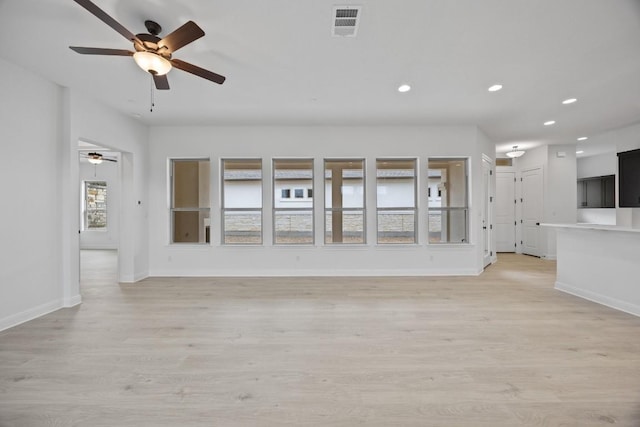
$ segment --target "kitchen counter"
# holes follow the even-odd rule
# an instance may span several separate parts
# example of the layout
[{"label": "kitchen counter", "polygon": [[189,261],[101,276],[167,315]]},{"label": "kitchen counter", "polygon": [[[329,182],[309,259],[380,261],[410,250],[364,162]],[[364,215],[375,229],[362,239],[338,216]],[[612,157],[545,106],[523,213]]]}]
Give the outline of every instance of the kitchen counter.
[{"label": "kitchen counter", "polygon": [[557,274],[555,288],[562,291],[623,311],[640,316],[640,229],[633,229],[608,225],[588,224],[540,224],[544,226],[556,229],[557,243]]}]

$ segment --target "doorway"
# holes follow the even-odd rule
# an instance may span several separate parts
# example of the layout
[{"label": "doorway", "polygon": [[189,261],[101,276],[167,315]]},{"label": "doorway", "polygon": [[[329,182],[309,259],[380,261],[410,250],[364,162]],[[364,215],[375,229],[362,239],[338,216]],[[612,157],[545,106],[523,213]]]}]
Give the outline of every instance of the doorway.
[{"label": "doorway", "polygon": [[[120,212],[122,187],[120,165],[121,153],[82,140],[78,142],[78,156],[79,214],[78,235],[80,292],[87,279],[102,277],[110,283],[117,282],[117,262],[121,235],[120,224],[121,217]],[[109,260],[105,263],[97,262],[99,260]]]},{"label": "doorway", "polygon": [[522,254],[525,254],[540,257],[542,253],[542,242],[540,230],[540,224],[543,218],[543,174],[541,166],[529,169],[523,170],[522,175]]},{"label": "doorway", "polygon": [[496,252],[515,252],[517,247],[516,240],[516,204],[515,185],[516,183],[515,172],[510,171],[508,172],[496,172],[496,201],[495,205],[496,239]]},{"label": "doorway", "polygon": [[493,253],[492,245],[493,235],[492,211],[493,199],[491,184],[491,178],[493,174],[493,163],[491,159],[483,155],[482,165],[483,173],[483,201],[481,222],[482,228],[483,254],[483,267],[486,267],[492,263]]}]

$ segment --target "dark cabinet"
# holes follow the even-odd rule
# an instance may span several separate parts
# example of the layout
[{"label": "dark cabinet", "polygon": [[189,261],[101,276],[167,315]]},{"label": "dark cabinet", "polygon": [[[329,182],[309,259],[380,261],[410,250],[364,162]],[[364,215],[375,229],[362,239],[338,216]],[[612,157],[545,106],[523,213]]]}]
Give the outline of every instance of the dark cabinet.
[{"label": "dark cabinet", "polygon": [[618,153],[619,167],[619,189],[620,193],[619,202],[619,207],[640,207],[640,149]]},{"label": "dark cabinet", "polygon": [[609,176],[594,177],[579,179],[577,183],[578,204],[578,208],[615,208],[615,175],[607,175]]}]

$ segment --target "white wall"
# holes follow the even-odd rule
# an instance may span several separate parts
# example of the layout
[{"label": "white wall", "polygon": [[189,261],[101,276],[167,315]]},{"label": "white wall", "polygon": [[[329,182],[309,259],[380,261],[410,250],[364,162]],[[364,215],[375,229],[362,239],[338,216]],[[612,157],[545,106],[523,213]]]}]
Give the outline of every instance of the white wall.
[{"label": "white wall", "polygon": [[617,157],[616,152],[612,151],[611,152],[593,156],[577,158],[577,178],[579,179],[583,178],[596,177],[616,174],[617,168]]},{"label": "white wall", "polygon": [[[594,136],[589,139],[589,144],[599,148],[604,147],[608,147],[607,151],[611,151],[609,147],[615,147],[615,153],[632,150],[640,148],[640,124],[617,129]],[[616,225],[622,227],[635,228],[640,229],[640,208],[624,208],[616,207]],[[618,181],[616,178],[616,204],[617,206]],[[617,155],[615,161],[617,172]]]},{"label": "white wall", "polygon": [[409,207],[413,206],[416,195],[414,186],[415,182],[413,179],[399,178],[394,179],[386,179],[381,182],[377,189],[377,207]]},{"label": "white wall", "polygon": [[77,201],[80,197],[78,156],[76,149],[79,139],[122,153],[119,164],[121,182],[118,261],[119,282],[133,282],[148,276],[147,173],[148,127],[134,119],[88,98],[77,92],[69,91],[69,120],[68,139],[70,143],[65,154],[68,161],[68,172],[66,176],[68,184],[69,203],[64,206],[74,206],[65,213],[63,223],[67,234],[65,252],[68,256],[69,271],[66,272],[71,294],[79,294],[78,260],[75,254],[79,253],[79,241],[77,237],[80,221]]},{"label": "white wall", "polygon": [[[482,181],[481,152],[493,152],[493,145],[486,139],[479,141],[476,127],[435,127],[421,126],[399,127],[305,127],[258,126],[254,127],[152,127],[150,131],[149,199],[149,228],[155,232],[149,236],[150,276],[210,275],[346,275],[477,274],[482,270],[478,210]],[[323,245],[323,226],[316,226],[316,244],[312,246],[273,246],[271,232],[273,196],[271,190],[271,158],[315,158],[315,178],[324,176],[322,158],[366,158],[366,177],[375,177],[375,158],[415,157],[419,159],[419,173],[426,175],[427,156],[471,157],[471,245],[425,245],[427,234],[426,187],[420,194],[418,202],[420,207],[419,245],[377,246],[375,217],[376,179],[366,179],[366,204],[368,208],[366,245]],[[263,158],[264,193],[263,198],[265,232],[263,246],[220,246],[220,158]],[[167,168],[168,158],[205,157],[212,159],[212,212],[211,219],[212,245],[169,245],[169,208],[167,204]],[[316,183],[314,190],[316,224],[323,224],[323,214],[324,186]]]},{"label": "white wall", "polygon": [[0,59],[0,138],[2,142],[3,160],[0,170],[0,186],[3,199],[2,218],[0,225],[0,330],[63,307],[63,287],[61,279],[60,230],[61,213],[59,200],[61,195],[61,179],[59,167],[59,147],[63,144],[61,132],[62,91],[60,87],[43,79],[24,69]]},{"label": "white wall", "polygon": [[0,280],[0,330],[63,307],[70,307],[81,302],[79,283],[79,215],[80,179],[77,145],[80,139],[123,151],[123,178],[124,183],[121,234],[128,237],[123,241],[120,237],[120,257],[121,279],[146,277],[148,270],[146,207],[146,156],[149,129],[136,121],[68,89],[59,86],[22,68],[0,59],[0,131],[5,159],[1,174],[3,196],[10,202],[4,210],[1,232],[2,245]]},{"label": "white wall", "polygon": [[[610,175],[615,175],[617,170],[617,157],[615,152],[613,151],[607,153],[586,157],[577,158],[577,179]],[[616,224],[616,208],[607,208],[589,209],[581,208],[577,210],[577,223],[612,225]]]},{"label": "white wall", "polygon": [[[492,174],[489,180],[489,195],[495,199],[496,191],[496,158],[495,143],[491,141],[487,135],[479,129],[476,130],[477,148],[478,152],[476,157],[472,160],[472,168],[471,172],[473,176],[474,186],[473,185],[474,192],[470,195],[473,205],[479,207],[475,211],[478,237],[482,234],[482,212],[481,212],[483,193],[482,187],[483,183],[483,156],[492,161]],[[491,208],[491,212],[489,222],[492,226],[491,238],[489,248],[491,252],[491,262],[496,262],[497,258],[495,227],[495,202]],[[483,249],[478,250],[479,262],[484,263],[483,258]]]},{"label": "white wall", "polygon": [[[522,194],[520,178],[524,170],[541,166],[543,173],[543,222],[550,223],[575,223],[577,216],[577,171],[575,149],[575,144],[568,144],[564,145],[542,146],[527,151],[525,155],[513,161],[516,172],[516,197],[519,201]],[[557,253],[556,246],[555,229],[547,228],[540,228],[540,238],[541,258],[555,259]],[[518,253],[522,251],[520,244],[521,238],[521,226],[519,221],[522,217],[522,206],[519,202],[516,207]],[[564,157],[559,157],[557,153],[564,153]]]},{"label": "white wall", "polygon": [[224,199],[224,206],[227,208],[260,208],[262,204],[262,181],[250,180],[252,181],[237,180],[239,181],[227,181],[225,185]]},{"label": "white wall", "polygon": [[[583,143],[584,147],[604,154],[608,160],[605,160],[607,167],[606,171],[610,171],[612,162],[615,168],[613,172],[604,173],[604,176],[616,172],[616,206],[618,206],[618,180],[617,176],[618,164],[618,158],[616,154],[623,151],[634,150],[640,148],[640,123],[637,124],[616,129],[589,137],[589,140]],[[620,227],[633,228],[640,228],[640,208],[622,208],[618,207],[616,210],[616,217],[615,224]],[[586,163],[590,160],[584,160]]]},{"label": "white wall", "polygon": [[[309,199],[307,191],[310,189],[313,190],[313,184],[311,179],[305,179],[303,180],[280,180],[275,183],[275,192],[274,203],[276,208],[311,208],[313,205],[314,196]],[[304,197],[302,198],[294,198],[294,189],[302,189]],[[283,189],[290,189],[291,198],[282,198],[281,195]]]},{"label": "white wall", "polygon": [[578,223],[587,224],[614,225],[616,225],[616,208],[595,208],[591,209],[583,208],[578,209],[577,220]]},{"label": "white wall", "polygon": [[[576,144],[548,146],[548,158],[546,170],[544,205],[544,223],[575,223],[577,216],[577,181]],[[546,228],[542,231],[547,233],[547,246],[544,254],[545,258],[555,259],[557,255],[556,229]]]}]

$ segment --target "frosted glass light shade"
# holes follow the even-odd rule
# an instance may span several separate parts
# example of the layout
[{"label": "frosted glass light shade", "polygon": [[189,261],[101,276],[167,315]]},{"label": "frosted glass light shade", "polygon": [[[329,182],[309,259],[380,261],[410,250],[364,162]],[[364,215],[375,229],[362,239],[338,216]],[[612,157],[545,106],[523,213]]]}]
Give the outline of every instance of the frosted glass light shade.
[{"label": "frosted glass light shade", "polygon": [[171,70],[172,66],[169,60],[159,55],[152,52],[139,51],[134,53],[133,57],[138,66],[143,69],[143,70],[155,75],[162,75],[166,74]]},{"label": "frosted glass light shade", "polygon": [[518,146],[514,146],[512,150],[506,153],[507,157],[513,158],[517,158],[520,157],[525,154],[525,151],[523,150],[518,150]]}]

